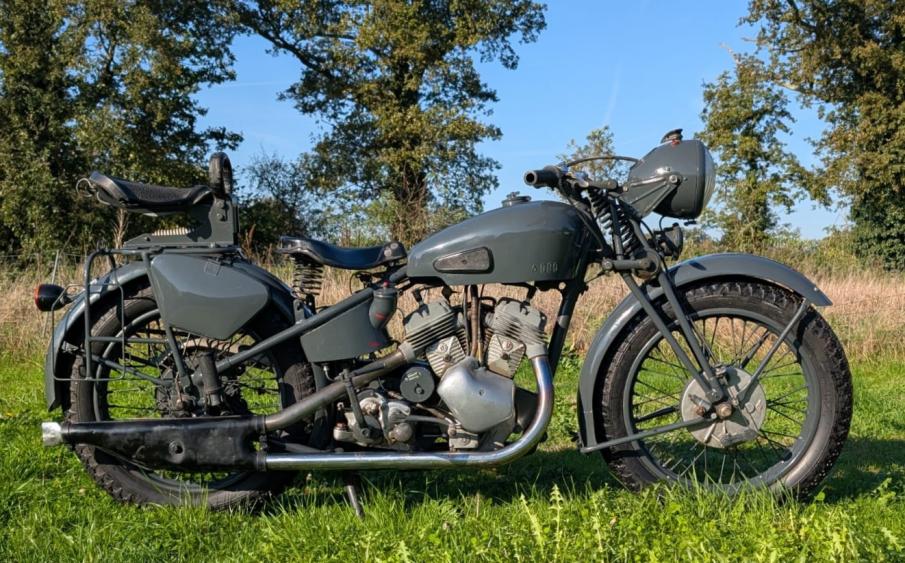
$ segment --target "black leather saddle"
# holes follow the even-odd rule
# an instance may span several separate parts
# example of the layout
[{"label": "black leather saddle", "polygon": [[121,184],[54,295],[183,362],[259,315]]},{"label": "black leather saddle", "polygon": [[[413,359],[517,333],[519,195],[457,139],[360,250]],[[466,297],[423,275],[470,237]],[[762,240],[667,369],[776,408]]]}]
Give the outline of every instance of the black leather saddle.
[{"label": "black leather saddle", "polygon": [[100,201],[108,205],[126,210],[147,213],[165,213],[183,211],[190,207],[199,203],[213,194],[212,190],[207,186],[201,185],[190,188],[176,188],[133,182],[105,175],[95,170],[88,179]]},{"label": "black leather saddle", "polygon": [[367,270],[405,258],[407,254],[405,248],[401,243],[393,241],[378,246],[359,248],[346,248],[305,237],[282,236],[277,252],[292,255],[300,255],[311,262],[332,267],[351,270]]}]

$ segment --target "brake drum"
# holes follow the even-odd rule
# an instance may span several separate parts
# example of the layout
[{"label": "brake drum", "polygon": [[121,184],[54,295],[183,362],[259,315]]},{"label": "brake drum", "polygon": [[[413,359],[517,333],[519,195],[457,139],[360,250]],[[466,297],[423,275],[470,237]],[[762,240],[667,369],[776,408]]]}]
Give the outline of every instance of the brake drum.
[{"label": "brake drum", "polygon": [[[729,401],[733,406],[733,413],[725,419],[718,419],[713,424],[688,430],[695,439],[709,447],[718,448],[726,448],[744,442],[755,439],[766,418],[766,399],[764,391],[759,381],[755,386],[744,393],[745,397],[739,395],[745,390],[753,376],[740,368],[727,367],[725,371]],[[699,418],[699,405],[706,394],[698,382],[692,378],[682,394],[681,410],[683,421]]]}]

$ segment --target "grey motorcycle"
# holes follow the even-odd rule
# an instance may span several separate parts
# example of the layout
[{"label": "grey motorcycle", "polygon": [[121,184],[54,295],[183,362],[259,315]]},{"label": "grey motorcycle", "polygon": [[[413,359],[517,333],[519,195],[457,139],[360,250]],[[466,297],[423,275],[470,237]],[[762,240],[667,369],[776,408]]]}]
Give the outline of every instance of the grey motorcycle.
[{"label": "grey motorcycle", "polygon": [[[630,293],[603,322],[586,355],[577,390],[579,451],[600,453],[617,477],[632,489],[664,480],[734,492],[748,486],[808,495],[830,471],[846,439],[852,411],[851,378],[843,347],[817,309],[832,303],[809,279],[783,264],[748,254],[714,254],[666,265],[682,253],[684,235],[678,223],[652,230],[642,220],[651,215],[694,221],[706,206],[714,189],[713,161],[705,146],[675,130],[642,159],[599,156],[632,162],[625,182],[593,178],[572,170],[583,160],[526,172],[527,185],[553,189],[559,201],[536,201],[514,193],[498,208],[441,230],[406,251],[398,241],[368,248],[343,248],[306,237],[283,236],[279,249],[295,266],[291,286],[249,261],[237,245],[238,215],[229,160],[220,152],[211,159],[209,185],[185,189],[144,185],[93,172],[85,185],[101,203],[141,214],[185,216],[186,226],[138,236],[117,248],[97,250],[86,258],[84,286],[75,292],[48,283],[36,288],[35,301],[41,311],[69,308],[56,325],[45,362],[46,406],[63,410],[63,421],[43,423],[44,445],[69,444],[96,482],[119,501],[162,504],[203,503],[219,509],[279,492],[297,471],[395,469],[459,469],[501,466],[535,450],[544,437],[553,409],[553,381],[577,300],[595,277],[619,275]],[[354,271],[362,287],[347,298],[325,307],[318,302],[325,267]],[[414,297],[397,343],[386,329],[404,292]],[[539,291],[557,293],[560,305],[551,322],[532,302]],[[508,285],[510,297],[487,297],[486,284]],[[93,280],[88,273],[99,259],[109,261],[109,272]]]}]

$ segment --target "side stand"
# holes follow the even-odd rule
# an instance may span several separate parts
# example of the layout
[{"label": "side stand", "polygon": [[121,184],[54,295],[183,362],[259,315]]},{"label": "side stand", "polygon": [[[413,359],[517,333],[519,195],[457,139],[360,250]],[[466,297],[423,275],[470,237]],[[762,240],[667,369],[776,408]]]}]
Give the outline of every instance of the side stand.
[{"label": "side stand", "polygon": [[347,500],[350,505],[359,519],[364,520],[364,515],[363,508],[360,502],[359,495],[361,482],[358,474],[350,471],[343,472],[344,492]]}]

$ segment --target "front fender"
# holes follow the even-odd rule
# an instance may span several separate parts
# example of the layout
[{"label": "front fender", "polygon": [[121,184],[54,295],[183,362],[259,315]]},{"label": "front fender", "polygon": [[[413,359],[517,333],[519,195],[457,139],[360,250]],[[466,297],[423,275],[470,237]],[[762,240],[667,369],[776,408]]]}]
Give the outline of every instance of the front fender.
[{"label": "front fender", "polygon": [[[818,287],[801,273],[783,264],[760,256],[738,253],[722,253],[693,258],[675,265],[667,271],[677,289],[705,280],[728,279],[744,279],[766,281],[793,291],[817,306],[828,306],[833,303]],[[595,412],[600,412],[594,396],[601,383],[606,362],[619,344],[619,336],[632,319],[642,311],[641,304],[630,294],[618,304],[598,331],[590,347],[581,370],[578,396],[580,433],[583,447],[597,445]],[[642,288],[654,301],[664,294],[662,288],[645,283]]]},{"label": "front fender", "polygon": [[[68,402],[70,370],[75,356],[63,349],[65,343],[77,346],[81,344],[84,329],[85,293],[83,292],[74,297],[73,301],[66,312],[54,328],[44,362],[45,399],[48,411]],[[117,299],[120,288],[125,289],[147,278],[147,270],[143,262],[135,261],[118,267],[93,282],[90,303],[92,311],[107,305],[108,300]],[[245,273],[267,286],[269,301],[280,315],[290,324],[295,322],[293,299],[290,288],[272,274],[253,264],[242,260],[233,262],[232,267]]]}]

